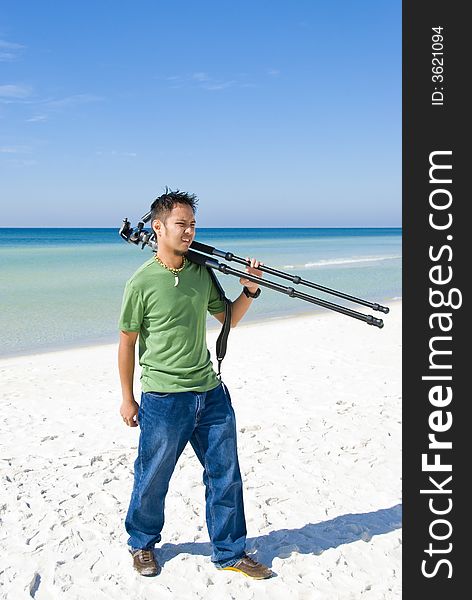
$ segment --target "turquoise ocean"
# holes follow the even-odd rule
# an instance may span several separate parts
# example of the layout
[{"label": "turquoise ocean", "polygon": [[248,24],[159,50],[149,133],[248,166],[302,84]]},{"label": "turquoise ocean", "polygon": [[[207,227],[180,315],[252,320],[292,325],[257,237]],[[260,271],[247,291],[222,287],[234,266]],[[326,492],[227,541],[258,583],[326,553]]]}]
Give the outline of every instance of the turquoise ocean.
[{"label": "turquoise ocean", "polygon": [[[118,229],[0,228],[0,321],[2,337],[0,356],[26,354],[73,346],[117,341],[117,325],[124,283],[140,265],[152,255],[151,249],[126,243],[118,236]],[[269,266],[357,297],[381,303],[401,298],[402,232],[400,228],[198,228],[196,240],[242,257],[254,256]],[[254,302],[244,321],[274,319],[299,314],[326,311],[314,305],[265,288],[258,300]],[[240,294],[239,278],[218,273],[219,280],[232,300]],[[363,308],[303,286],[293,286],[298,290],[365,312]],[[282,285],[291,286],[289,281],[263,275]],[[241,264],[227,262],[234,269],[244,269]],[[210,316],[209,327],[220,327]],[[382,313],[372,312],[377,317],[382,317]]]}]

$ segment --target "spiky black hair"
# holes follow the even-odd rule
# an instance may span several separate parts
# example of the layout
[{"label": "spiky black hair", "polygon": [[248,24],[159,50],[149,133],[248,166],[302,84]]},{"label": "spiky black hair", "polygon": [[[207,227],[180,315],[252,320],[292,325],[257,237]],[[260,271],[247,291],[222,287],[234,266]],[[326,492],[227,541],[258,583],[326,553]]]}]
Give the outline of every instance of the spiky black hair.
[{"label": "spiky black hair", "polygon": [[165,223],[167,217],[176,204],[182,204],[190,206],[194,214],[196,211],[198,200],[196,196],[183,191],[177,190],[174,191],[166,186],[165,191],[162,195],[155,199],[151,205],[151,223],[156,219],[158,219]]}]

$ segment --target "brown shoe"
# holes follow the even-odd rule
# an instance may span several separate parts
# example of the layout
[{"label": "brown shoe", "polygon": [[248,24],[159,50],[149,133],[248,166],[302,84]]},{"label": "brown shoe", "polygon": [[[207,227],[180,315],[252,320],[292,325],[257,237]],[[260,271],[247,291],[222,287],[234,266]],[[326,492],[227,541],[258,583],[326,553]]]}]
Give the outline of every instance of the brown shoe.
[{"label": "brown shoe", "polygon": [[155,576],[159,573],[160,568],[157,562],[154,557],[153,550],[149,549],[137,549],[135,550],[129,550],[133,558],[133,565],[135,570],[139,573],[144,576],[150,577]]},{"label": "brown shoe", "polygon": [[272,577],[274,574],[269,568],[253,559],[249,555],[244,555],[240,560],[233,565],[226,567],[220,568],[220,570],[229,570],[239,572],[252,579],[266,579]]}]

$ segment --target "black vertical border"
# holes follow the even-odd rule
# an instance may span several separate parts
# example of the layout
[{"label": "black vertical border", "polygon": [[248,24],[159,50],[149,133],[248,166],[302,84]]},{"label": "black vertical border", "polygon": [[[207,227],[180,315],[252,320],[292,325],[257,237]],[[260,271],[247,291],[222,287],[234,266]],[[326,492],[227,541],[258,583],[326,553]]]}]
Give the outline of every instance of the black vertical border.
[{"label": "black vertical border", "polygon": [[[403,3],[403,296],[403,457],[404,490],[403,599],[426,597],[430,600],[464,598],[469,596],[467,571],[472,572],[467,545],[471,527],[465,508],[469,506],[472,492],[468,488],[469,458],[472,454],[466,438],[472,439],[468,407],[471,395],[466,382],[466,369],[472,372],[467,330],[472,328],[467,318],[468,300],[465,287],[471,272],[468,259],[472,256],[472,236],[466,214],[472,198],[466,184],[472,171],[472,155],[466,143],[470,130],[470,103],[467,98],[467,82],[470,78],[472,31],[465,15],[466,3],[410,0]],[[433,334],[428,322],[429,315],[434,312],[429,303],[429,270],[432,265],[428,255],[429,247],[439,248],[449,242],[453,251],[452,261],[441,261],[453,268],[453,278],[449,287],[459,288],[463,295],[462,308],[450,309],[453,321],[452,336],[452,379],[453,399],[447,410],[452,411],[453,423],[451,429],[437,438],[452,441],[452,449],[441,453],[442,462],[452,461],[452,494],[435,497],[452,499],[453,507],[447,516],[453,528],[450,538],[442,542],[431,539],[429,529],[431,522],[438,517],[432,514],[428,505],[429,496],[420,494],[420,489],[429,488],[428,477],[435,473],[423,473],[421,467],[421,455],[428,451],[429,415],[435,408],[429,403],[428,392],[432,384],[421,379],[429,373],[429,340]],[[429,181],[429,154],[439,150],[452,150],[452,183],[448,188],[453,194],[452,214],[454,222],[447,232],[436,231],[429,226],[429,196],[434,187]],[[444,27],[444,83],[432,83],[432,27]],[[427,559],[430,572],[441,557],[451,561],[452,577],[448,578],[450,568],[443,564],[434,577],[428,578],[421,573],[422,560]],[[435,85],[444,88],[444,106],[433,106],[431,96]],[[453,544],[450,552],[429,556],[425,552],[431,541],[435,548],[444,550]],[[438,480],[444,480],[445,473],[438,473]],[[453,236],[453,240],[446,240],[447,233]]]}]

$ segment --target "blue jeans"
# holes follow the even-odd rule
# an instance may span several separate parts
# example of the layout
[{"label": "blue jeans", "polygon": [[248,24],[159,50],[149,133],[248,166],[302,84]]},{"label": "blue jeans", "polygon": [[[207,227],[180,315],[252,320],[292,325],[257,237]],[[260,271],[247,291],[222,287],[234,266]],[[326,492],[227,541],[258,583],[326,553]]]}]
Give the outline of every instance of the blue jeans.
[{"label": "blue jeans", "polygon": [[242,483],[237,454],[235,417],[229,393],[225,385],[221,383],[215,388],[205,392],[160,393],[154,392],[142,393],[138,417],[140,429],[138,455],[134,465],[134,485],[125,524],[129,536],[128,543],[131,548],[152,549],[161,539],[161,533],[164,523],[164,503],[170,479],[180,456],[189,440],[203,468],[203,482],[205,486],[206,512],[206,522],[212,546],[212,561],[218,567],[230,566],[245,554],[246,527],[243,503]]}]

